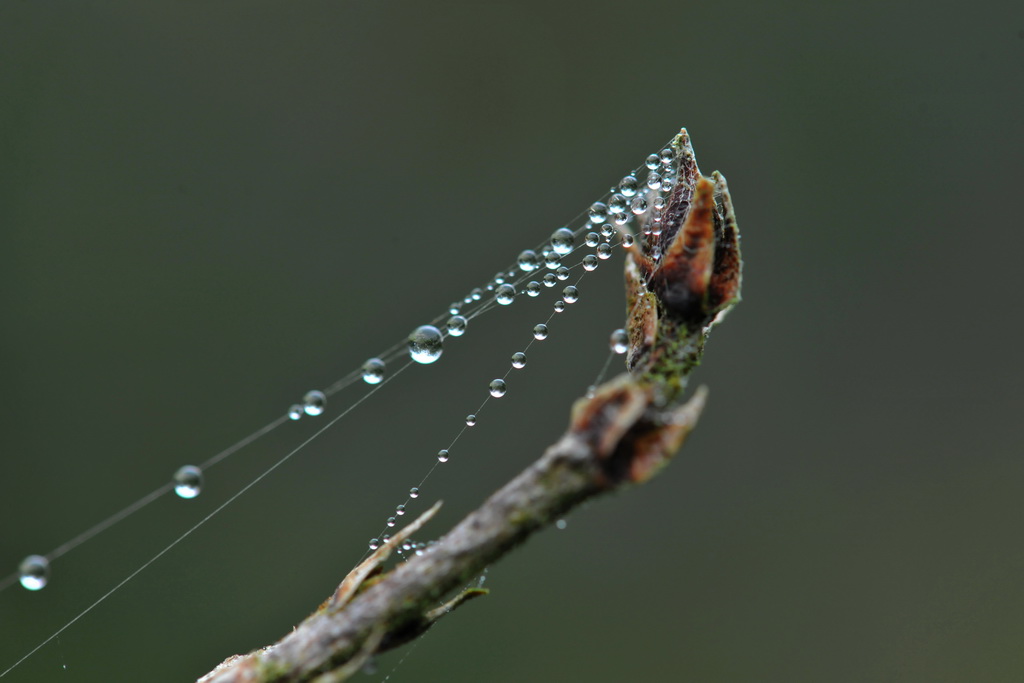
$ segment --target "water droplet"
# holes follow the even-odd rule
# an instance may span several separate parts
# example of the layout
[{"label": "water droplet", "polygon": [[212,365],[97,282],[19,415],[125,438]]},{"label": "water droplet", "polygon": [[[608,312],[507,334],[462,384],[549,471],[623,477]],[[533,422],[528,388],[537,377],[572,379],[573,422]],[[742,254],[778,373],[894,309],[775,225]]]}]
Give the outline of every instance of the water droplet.
[{"label": "water droplet", "polygon": [[570,285],[563,289],[563,299],[566,303],[570,304],[574,303],[578,300],[579,296],[578,288],[574,286]]},{"label": "water droplet", "polygon": [[625,197],[632,197],[637,194],[638,184],[637,177],[630,175],[623,178],[618,185],[619,192]]},{"label": "water droplet", "polygon": [[294,420],[298,420],[303,416],[304,412],[303,406],[299,404],[293,404],[288,411],[288,415],[289,419]]},{"label": "water droplet", "polygon": [[[595,270],[599,266],[599,261],[597,256],[593,254],[587,254],[582,260],[582,265],[585,271],[591,272]],[[609,246],[607,245],[598,245],[601,246]]]},{"label": "water droplet", "polygon": [[553,251],[549,251],[545,256],[545,267],[550,270],[553,270],[561,265],[561,259],[559,255]]},{"label": "water droplet", "polygon": [[662,188],[662,178],[660,174],[652,170],[647,177],[646,184],[648,188],[656,190]]},{"label": "water droplet", "polygon": [[378,384],[384,379],[386,368],[384,361],[379,358],[375,357],[367,360],[362,367],[362,377],[365,383],[370,384]]},{"label": "water droplet", "polygon": [[186,465],[178,469],[173,476],[174,489],[176,494],[183,499],[192,499],[199,495],[203,481],[203,477],[200,468],[190,465]]},{"label": "water droplet", "polygon": [[467,329],[468,319],[461,315],[455,315],[450,318],[446,324],[448,332],[451,336],[458,337],[463,335]]},{"label": "water droplet", "polygon": [[480,288],[474,288],[470,294],[470,299],[473,301],[477,301],[481,300],[484,291]]},{"label": "water droplet", "polygon": [[661,163],[659,156],[655,154],[651,154],[646,158],[645,165],[649,170],[653,170],[658,168]]},{"label": "water droplet", "polygon": [[627,205],[627,199],[621,194],[616,193],[612,196],[609,202],[609,210],[614,215],[620,214],[626,211]]},{"label": "water droplet", "polygon": [[617,231],[615,227],[610,224],[604,224],[601,229],[601,234],[606,238],[611,238]]},{"label": "water droplet", "polygon": [[564,255],[571,253],[574,245],[574,235],[572,231],[563,227],[555,231],[551,238],[551,247],[555,254]]},{"label": "water droplet", "polygon": [[414,499],[419,497],[420,493],[420,491],[418,487],[412,487],[409,491],[409,496]]},{"label": "water droplet", "polygon": [[461,309],[461,302],[453,302],[449,307],[449,313],[453,315],[458,314]]},{"label": "water droplet", "polygon": [[397,521],[395,517],[389,517],[386,522],[387,527],[393,527],[396,525]]},{"label": "water droplet", "polygon": [[399,504],[396,508],[396,514],[399,516],[403,516],[405,513],[405,505],[403,504]]},{"label": "water droplet", "polygon": [[546,324],[536,324],[533,331],[534,337],[537,340],[543,340],[547,338],[549,333],[548,328]]},{"label": "water droplet", "polygon": [[634,242],[634,237],[629,233],[623,235],[621,239],[621,243],[624,248],[628,248],[632,246]]},{"label": "water droplet", "polygon": [[555,312],[560,313],[564,311],[566,306],[565,302],[561,300],[557,300],[554,304],[553,308]]},{"label": "water droplet", "polygon": [[612,254],[612,250],[611,245],[605,243],[598,246],[596,250],[597,257],[601,259],[606,259],[610,258]]},{"label": "water droplet", "polygon": [[659,153],[660,160],[662,164],[667,166],[671,164],[675,157],[674,151],[670,148],[665,148]]},{"label": "water droplet", "polygon": [[586,246],[592,248],[597,246],[601,242],[601,237],[598,233],[594,232],[588,232],[585,237],[585,242]]},{"label": "water droplet", "polygon": [[528,249],[521,252],[517,260],[520,270],[526,272],[530,272],[540,267],[541,262],[540,258],[535,251]]},{"label": "water droplet", "polygon": [[563,530],[567,527],[567,523],[565,519],[560,519],[556,521],[555,525],[558,530]]},{"label": "water droplet", "polygon": [[471,427],[476,425],[477,421],[477,418],[475,414],[468,414],[465,420],[466,425]]},{"label": "water droplet", "polygon": [[628,349],[629,339],[625,329],[617,329],[610,335],[610,349],[617,354],[624,354]]},{"label": "water droplet", "polygon": [[603,223],[606,219],[608,214],[608,207],[602,202],[596,202],[590,207],[589,214],[590,223],[597,224]]},{"label": "water droplet", "polygon": [[302,400],[303,408],[306,414],[312,416],[319,416],[324,412],[326,404],[326,398],[322,391],[315,390],[311,390],[304,395]]},{"label": "water droplet", "polygon": [[379,548],[380,546],[380,540],[376,538],[372,538],[369,543],[369,547],[371,550],[375,550]]},{"label": "water droplet", "polygon": [[526,288],[526,292],[528,296],[534,297],[538,296],[541,290],[541,286],[539,282],[535,281],[532,281],[527,284]]},{"label": "water droplet", "polygon": [[[437,460],[441,463],[448,462],[449,458],[449,451],[446,449],[442,449],[438,451]],[[467,422],[468,425],[468,419]]]},{"label": "water droplet", "polygon": [[627,212],[615,215],[614,222],[618,225],[624,225],[632,219],[632,214]]},{"label": "water droplet", "polygon": [[548,273],[542,278],[544,286],[549,287],[553,287],[557,283],[558,279],[554,273]]},{"label": "water droplet", "polygon": [[441,332],[435,327],[431,325],[424,325],[419,327],[410,334],[408,340],[408,348],[411,359],[422,364],[429,364],[435,362],[441,357],[443,350],[443,344]]},{"label": "water droplet", "polygon": [[495,290],[495,300],[502,305],[509,305],[514,301],[515,295],[515,289],[512,285],[506,284],[502,284]]},{"label": "water droplet", "polygon": [[525,367],[527,359],[525,353],[521,352],[517,352],[512,355],[511,362],[513,368],[520,369]]},{"label": "water droplet", "polygon": [[38,555],[29,555],[23,560],[19,566],[19,579],[21,584],[25,589],[33,591],[39,590],[47,585],[49,574],[49,562],[45,557]]},{"label": "water droplet", "polygon": [[555,275],[557,280],[563,281],[568,279],[570,275],[569,268],[562,266],[555,271]]},{"label": "water droplet", "polygon": [[667,204],[667,200],[663,196],[659,196],[654,199],[653,204],[654,208],[658,210],[664,209]]},{"label": "water droplet", "polygon": [[492,397],[499,398],[505,395],[507,390],[507,386],[504,380],[499,378],[491,381],[489,385],[489,392]]},{"label": "water droplet", "polygon": [[646,201],[643,197],[637,196],[631,203],[631,210],[633,214],[637,215],[641,215],[647,211],[648,205]]}]

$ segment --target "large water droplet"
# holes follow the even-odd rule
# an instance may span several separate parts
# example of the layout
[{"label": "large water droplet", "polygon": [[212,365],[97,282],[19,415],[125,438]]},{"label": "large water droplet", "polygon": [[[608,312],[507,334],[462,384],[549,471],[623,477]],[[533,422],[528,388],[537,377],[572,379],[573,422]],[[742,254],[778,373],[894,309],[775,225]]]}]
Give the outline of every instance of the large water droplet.
[{"label": "large water droplet", "polygon": [[520,270],[526,272],[530,272],[537,269],[541,264],[540,257],[532,249],[528,249],[521,252],[517,260]]},{"label": "large water droplet", "polygon": [[495,290],[495,300],[502,305],[509,305],[514,301],[515,295],[515,289],[512,285],[506,284],[502,284]]},{"label": "large water droplet", "polygon": [[424,325],[417,328],[408,336],[408,348],[411,359],[422,364],[429,364],[435,362],[441,357],[443,350],[443,340],[441,332],[435,327],[431,325]]},{"label": "large water droplet", "polygon": [[304,409],[302,405],[298,404],[293,404],[288,411],[288,416],[291,420],[295,421],[300,420],[304,413]]},{"label": "large water droplet", "polygon": [[326,404],[326,397],[321,391],[315,390],[311,390],[305,394],[302,400],[303,408],[306,414],[312,416],[319,416],[324,412]]},{"label": "large water droplet", "polygon": [[379,384],[384,378],[386,370],[385,362],[379,358],[375,357],[367,360],[362,367],[362,377],[365,383],[370,384]]},{"label": "large water droplet", "polygon": [[507,386],[505,380],[499,378],[491,381],[489,385],[489,392],[492,397],[499,398],[505,395],[507,391]]},{"label": "large water droplet", "polygon": [[49,574],[49,562],[45,557],[38,555],[29,555],[23,560],[19,566],[19,579],[21,584],[25,589],[33,591],[39,590],[47,585]]},{"label": "large water droplet", "polygon": [[191,499],[197,497],[201,491],[203,480],[202,471],[197,467],[190,465],[186,465],[178,469],[173,476],[174,488],[176,494],[183,499]]},{"label": "large water droplet", "polygon": [[526,292],[530,297],[534,297],[538,296],[541,290],[541,286],[539,282],[535,281],[530,281],[526,287]]},{"label": "large water droplet", "polygon": [[557,314],[565,311],[566,305],[563,300],[558,300],[553,304],[553,309]]},{"label": "large water droplet", "polygon": [[661,150],[659,155],[661,163],[666,166],[670,165],[674,161],[675,155],[674,151],[670,148],[665,148]]},{"label": "large water droplet", "polygon": [[601,236],[596,232],[588,232],[585,237],[585,242],[586,246],[591,248],[595,247],[599,244],[601,240]]},{"label": "large water droplet", "polygon": [[657,172],[652,170],[647,177],[646,184],[648,188],[656,190],[662,188],[662,176]]},{"label": "large water droplet", "polygon": [[646,158],[645,165],[649,170],[655,170],[660,166],[661,162],[660,157],[656,154],[651,154]]},{"label": "large water droplet", "polygon": [[420,491],[418,487],[412,487],[409,491],[409,497],[414,499],[419,497],[420,493]]},{"label": "large water droplet", "polygon": [[574,303],[578,300],[579,296],[578,288],[574,286],[570,285],[563,289],[563,300],[568,304]]},{"label": "large water droplet", "polygon": [[[593,271],[598,267],[599,261],[597,256],[593,254],[587,254],[582,260],[582,265],[585,271],[589,272]],[[602,246],[608,246],[606,245],[599,245]]]},{"label": "large water droplet", "polygon": [[628,233],[623,235],[622,234],[621,243],[624,248],[628,248],[632,246],[634,242],[634,236]]},{"label": "large water droplet", "polygon": [[449,459],[449,451],[446,449],[442,449],[438,451],[437,458],[440,463],[446,463]]},{"label": "large water droplet", "polygon": [[627,333],[624,329],[618,329],[613,331],[610,337],[610,349],[617,354],[624,354],[628,349],[628,345],[629,341]]},{"label": "large water droplet", "polygon": [[574,243],[574,235],[572,231],[563,227],[554,232],[551,239],[551,246],[554,252],[559,255],[565,255],[572,252]]},{"label": "large water droplet", "polygon": [[561,264],[561,259],[557,252],[549,251],[545,256],[544,264],[547,269],[552,270],[558,268]]},{"label": "large water droplet", "polygon": [[611,245],[606,243],[598,246],[596,250],[597,257],[601,259],[606,259],[610,258],[612,254],[612,250]]},{"label": "large water droplet", "polygon": [[549,333],[548,328],[546,324],[541,323],[536,325],[533,330],[534,338],[537,340],[542,340],[546,339]]},{"label": "large water droplet", "polygon": [[517,352],[512,355],[511,360],[512,367],[518,369],[525,367],[527,359],[525,353],[521,352]]},{"label": "large water droplet", "polygon": [[447,328],[448,332],[451,336],[458,337],[463,335],[467,329],[468,319],[461,315],[455,315],[450,318],[447,323]]},{"label": "large water droplet", "polygon": [[369,546],[370,550],[375,550],[379,548],[381,544],[379,539],[374,538],[369,541]]},{"label": "large water droplet", "polygon": [[608,207],[602,202],[596,202],[590,207],[589,214],[590,223],[597,224],[603,223],[606,219],[608,214]]},{"label": "large water droplet", "polygon": [[568,279],[570,275],[570,272],[568,268],[564,266],[562,266],[555,271],[555,275],[558,280],[563,281]]},{"label": "large water droplet", "polygon": [[627,199],[621,194],[616,193],[612,196],[608,204],[610,213],[617,215],[621,214],[627,210]]},{"label": "large water droplet", "polygon": [[620,182],[618,188],[621,194],[626,197],[631,197],[637,194],[638,182],[635,176],[630,175],[623,178]]},{"label": "large water droplet", "polygon": [[475,414],[468,414],[465,420],[466,425],[471,427],[476,425],[477,421],[477,418]]},{"label": "large water droplet", "polygon": [[642,196],[637,196],[631,203],[631,210],[633,214],[637,215],[641,215],[647,211],[648,205],[646,201]]},{"label": "large water droplet", "polygon": [[553,287],[557,283],[558,279],[555,274],[551,273],[546,273],[542,279],[544,286],[549,287]]}]

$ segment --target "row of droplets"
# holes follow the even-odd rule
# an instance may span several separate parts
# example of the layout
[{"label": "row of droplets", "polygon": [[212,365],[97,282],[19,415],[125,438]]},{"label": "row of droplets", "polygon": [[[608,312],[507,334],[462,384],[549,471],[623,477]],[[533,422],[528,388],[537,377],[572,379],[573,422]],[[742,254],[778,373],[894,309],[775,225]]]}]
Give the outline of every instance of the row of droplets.
[{"label": "row of droplets", "polygon": [[[594,252],[583,257],[577,265],[588,273],[613,254],[613,240],[618,234],[621,247],[628,248],[635,242],[628,223],[653,207],[653,219],[646,221],[645,234],[659,234],[660,217],[676,171],[674,150],[667,146],[658,154],[648,155],[644,165],[648,171],[642,184],[635,171],[624,177],[600,201],[594,202],[586,213],[587,219],[576,231],[567,227],[557,228],[546,243],[520,253],[514,266],[497,274],[486,286],[475,288],[462,299],[450,304],[443,332],[439,327],[445,317],[415,328],[405,343],[407,355],[415,363],[432,364],[442,356],[445,335],[459,337],[466,332],[469,321],[494,307],[511,305],[518,294],[534,297],[570,277],[570,268],[563,264],[564,257],[575,251],[578,236]],[[385,352],[364,362],[361,367],[324,390],[311,390],[287,411],[286,418],[295,421],[305,416],[319,416],[325,412],[327,397],[361,380],[370,385],[379,384],[385,380],[388,362],[401,358],[401,344],[396,344]],[[28,590],[38,590],[48,585],[50,557],[30,554],[19,565],[17,577],[21,585]],[[173,474],[171,487],[182,500],[199,496],[203,486],[203,466],[184,465]],[[205,466],[213,465],[284,422],[279,418],[208,460]],[[556,314],[580,298],[577,285],[567,285],[553,307]],[[125,516],[122,510],[79,536],[84,540]],[[490,397],[501,398],[508,388],[504,378],[497,378],[488,383]],[[618,354],[626,351],[625,332],[617,329],[612,336],[612,349]],[[540,323],[534,327],[534,340],[544,340],[548,334],[547,323]],[[525,352],[517,352],[513,357],[513,368],[520,369],[525,366]],[[448,461],[448,448],[438,452],[437,462]],[[79,543],[74,539],[61,547],[61,555]],[[475,413],[466,416],[466,426],[473,426],[477,419]],[[411,487],[409,499],[418,498],[420,488]],[[148,502],[164,491],[159,489],[142,500]],[[534,273],[544,269],[551,271],[537,279],[532,279]],[[404,515],[405,507],[404,503],[396,508],[396,516]],[[391,516],[387,526],[394,526],[397,520]],[[0,581],[0,591],[10,583]],[[138,503],[128,508],[142,507]]]}]

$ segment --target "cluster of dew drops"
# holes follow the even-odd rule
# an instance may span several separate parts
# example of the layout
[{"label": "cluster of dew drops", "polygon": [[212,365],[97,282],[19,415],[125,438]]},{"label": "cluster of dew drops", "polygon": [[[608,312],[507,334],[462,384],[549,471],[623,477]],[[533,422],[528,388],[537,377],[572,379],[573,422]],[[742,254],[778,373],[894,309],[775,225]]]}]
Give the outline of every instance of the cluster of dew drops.
[{"label": "cluster of dew drops", "polygon": [[[580,266],[586,272],[596,271],[601,261],[611,258],[616,243],[625,248],[632,247],[635,238],[630,225],[634,218],[646,215],[644,236],[658,236],[661,232],[662,217],[677,172],[675,151],[667,146],[660,153],[647,156],[644,167],[622,178],[601,200],[592,203],[580,228],[559,227],[544,244],[536,248],[523,250],[512,267],[495,275],[485,286],[475,288],[462,299],[451,304],[446,315],[411,332],[404,345],[404,352],[412,362],[423,365],[433,364],[442,357],[445,337],[463,337],[472,318],[496,306],[510,306],[520,294],[533,298],[569,279],[573,267]],[[316,417],[325,414],[328,395],[350,384],[350,379],[343,379],[326,391],[310,390],[288,410],[287,417],[295,422],[305,416]],[[388,363],[402,360],[402,345],[397,345],[387,352],[367,360],[350,376],[369,385],[379,385],[386,380]],[[35,591],[46,587],[49,577],[48,556],[30,555],[19,564],[18,577],[24,589]],[[172,489],[183,500],[199,496],[203,486],[203,470],[198,466],[184,465],[173,474]],[[553,305],[553,313],[561,313],[581,296],[576,284],[566,284]],[[385,523],[388,528],[395,527],[410,502],[421,495],[420,487],[409,488],[407,501],[399,505]],[[609,345],[614,354],[624,354],[629,346],[625,330],[617,329],[611,335]],[[487,386],[489,397],[502,398],[508,391],[506,378],[494,378]],[[593,249],[572,266],[564,265],[564,258],[577,251],[577,241],[580,237],[586,249]],[[429,544],[406,541],[397,550],[422,554]],[[548,323],[539,323],[533,327],[533,339],[540,342],[549,336]],[[517,370],[526,367],[526,352],[518,351],[511,356],[511,368]],[[389,533],[369,541],[369,548],[374,551],[390,538]],[[435,463],[442,464],[450,460],[449,448],[438,450]],[[477,414],[466,415],[465,426],[477,425]],[[651,254],[658,258],[656,245]]]},{"label": "cluster of dew drops", "polygon": [[[555,230],[546,244],[538,249],[526,249],[519,254],[514,268],[496,275],[486,287],[475,289],[461,301],[452,304],[446,328],[450,336],[463,336],[469,323],[463,307],[482,301],[490,293],[495,304],[505,306],[512,304],[518,293],[537,298],[545,288],[552,288],[570,278],[570,267],[563,264],[564,258],[577,250],[577,240],[582,234],[584,246],[594,251],[583,255],[578,264],[586,273],[596,270],[600,262],[612,257],[614,240],[627,249],[635,239],[627,225],[635,218],[651,212],[643,231],[646,236],[660,235],[663,214],[676,172],[674,151],[668,147],[659,154],[652,154],[645,160],[646,174],[642,182],[633,171],[608,192],[607,200],[592,203],[583,226],[575,231],[566,226]],[[432,363],[440,356],[443,337],[435,327],[423,326],[414,331],[409,337],[409,354],[417,362]],[[562,288],[562,297],[553,303],[553,313],[565,312],[566,306],[579,300],[579,289],[574,283]],[[618,329],[610,334],[609,347],[614,354],[627,353],[629,342],[626,330]],[[394,514],[386,519],[386,528],[395,527],[411,501],[421,494],[418,486],[410,489],[407,500],[396,507]],[[490,398],[501,398],[508,392],[506,377],[492,379],[487,386]],[[364,371],[372,367],[374,383],[383,378],[384,363],[380,358],[371,358],[364,366]],[[511,369],[516,370],[526,367],[526,353],[518,350],[511,357]],[[399,554],[411,550],[420,555],[429,544],[405,542],[398,549]],[[549,336],[547,323],[538,323],[533,330],[533,339],[540,342]],[[430,355],[422,359],[417,356],[420,339],[425,336],[431,340]],[[376,550],[390,539],[390,533],[369,540],[369,550]],[[436,463],[447,463],[451,458],[450,447],[439,449]],[[477,424],[477,415],[472,413],[465,417],[465,426],[471,427]],[[536,273],[545,269],[549,271],[538,279],[532,279]],[[558,528],[565,528],[561,520]]]}]

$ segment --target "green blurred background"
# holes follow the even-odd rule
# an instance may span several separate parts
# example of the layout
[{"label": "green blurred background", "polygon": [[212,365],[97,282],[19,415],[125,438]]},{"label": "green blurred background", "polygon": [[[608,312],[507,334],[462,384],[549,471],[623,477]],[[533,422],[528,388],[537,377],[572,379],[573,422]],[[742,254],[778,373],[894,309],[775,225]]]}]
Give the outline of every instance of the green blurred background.
[{"label": "green blurred background", "polygon": [[[308,389],[325,386],[435,315],[565,223],[685,124],[703,169],[727,174],[743,232],[746,300],[713,336],[697,380],[712,387],[708,411],[678,460],[650,485],[589,505],[488,571],[489,596],[445,620],[418,644],[380,658],[368,681],[756,681],[1019,681],[1024,679],[1024,510],[1020,380],[1024,15],[1019,3],[482,2],[5,2],[0,8],[0,383],[0,564],[13,570],[23,555],[49,550],[282,413]],[[275,641],[327,596],[508,362],[550,305],[527,300],[475,322],[436,365],[407,372],[6,677],[11,681],[190,681],[227,656]],[[606,357],[607,332],[623,324],[620,256],[584,280],[581,301],[552,323],[552,338],[531,348],[529,364],[429,481],[417,506],[445,499],[437,535],[535,457],[563,431],[570,403],[592,380]],[[10,665],[324,423],[309,419],[283,428],[208,472],[204,495],[188,503],[169,496],[53,564],[51,585],[37,594],[14,588],[0,594],[0,671]]]}]

